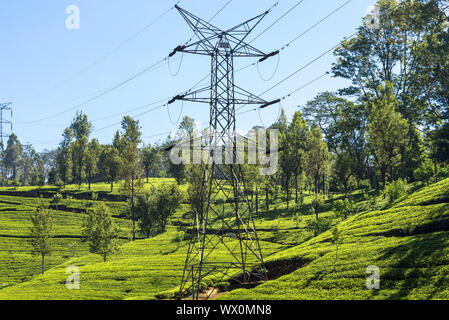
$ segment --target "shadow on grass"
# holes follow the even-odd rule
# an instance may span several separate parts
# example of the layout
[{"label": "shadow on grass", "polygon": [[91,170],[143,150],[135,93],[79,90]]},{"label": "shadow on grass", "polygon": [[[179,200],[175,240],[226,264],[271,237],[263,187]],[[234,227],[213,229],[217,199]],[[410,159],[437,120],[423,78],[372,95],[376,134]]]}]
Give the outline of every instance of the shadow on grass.
[{"label": "shadow on grass", "polygon": [[[394,265],[391,270],[385,273],[381,273],[381,278],[385,279],[403,281],[399,288],[390,288],[398,291],[387,298],[395,300],[407,298],[412,291],[426,283],[432,282],[432,269],[440,265],[443,258],[448,254],[449,236],[447,232],[442,232],[423,235],[414,236],[411,241],[406,244],[387,249],[379,259],[382,260],[390,259],[395,261]],[[447,274],[441,273],[436,275],[436,281],[432,286],[432,291],[428,294],[427,299],[432,299],[440,293],[448,289],[442,285],[438,285],[438,283],[442,284],[447,282]],[[399,268],[403,268],[407,271],[398,271]],[[373,292],[373,297],[380,293]],[[424,273],[422,269],[426,270]]]}]

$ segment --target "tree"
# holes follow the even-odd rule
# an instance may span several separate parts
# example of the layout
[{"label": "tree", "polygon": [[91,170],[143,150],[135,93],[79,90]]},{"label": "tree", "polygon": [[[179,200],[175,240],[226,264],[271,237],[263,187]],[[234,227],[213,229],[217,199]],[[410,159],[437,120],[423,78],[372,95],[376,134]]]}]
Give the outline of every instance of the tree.
[{"label": "tree", "polygon": [[88,139],[91,132],[92,124],[88,120],[87,115],[83,114],[82,112],[78,112],[71,125],[70,128],[72,130],[75,141],[72,143],[73,149],[73,155],[74,175],[77,180],[80,186],[85,175],[85,163],[87,147],[88,143]]},{"label": "tree", "polygon": [[[193,141],[195,134],[195,120],[185,115],[178,128],[177,136],[173,137],[169,137],[167,144],[171,146],[175,145],[188,138],[192,146],[193,145]],[[186,176],[186,168],[185,163],[175,164],[169,160],[168,165],[168,171],[171,176],[176,179],[178,185],[182,184]],[[185,136],[188,135],[188,137]]]},{"label": "tree", "polygon": [[380,169],[384,188],[386,183],[386,175],[388,168],[390,173],[390,181],[392,181],[394,176],[394,166],[400,158],[401,152],[401,146],[405,143],[406,137],[409,127],[406,120],[401,117],[400,113],[396,111],[397,107],[397,101],[393,93],[393,89],[391,85],[387,83],[386,87],[378,88],[381,93],[379,98],[373,99],[372,106],[368,128],[368,140],[370,144],[374,149],[376,160]]},{"label": "tree", "polygon": [[124,179],[124,184],[122,189],[128,198],[128,203],[130,207],[132,224],[133,241],[135,241],[136,229],[135,197],[135,195],[144,187],[141,179],[142,172],[142,168],[139,154],[138,145],[141,141],[140,137],[141,137],[139,122],[127,116],[122,119],[122,126],[123,134],[121,137],[121,144],[123,148],[121,167],[121,174]]},{"label": "tree", "polygon": [[56,161],[58,168],[58,176],[64,184],[68,184],[72,181],[73,177],[73,159],[72,148],[71,143],[72,145],[73,134],[71,128],[65,128],[63,135],[63,140],[60,144],[59,148],[58,148],[56,157]]},{"label": "tree", "polygon": [[19,164],[21,158],[22,152],[22,146],[16,135],[13,132],[9,137],[3,159],[4,165],[7,170],[12,172],[12,179],[15,179],[17,175],[17,168]]},{"label": "tree", "polygon": [[165,231],[168,220],[176,211],[181,206],[182,195],[180,190],[176,185],[166,186],[162,185],[153,189],[151,194],[144,196],[139,196],[136,205],[136,212],[138,213],[139,221],[139,227],[140,233],[148,237]]},{"label": "tree", "polygon": [[58,193],[57,193],[52,197],[51,204],[56,206],[56,210],[58,209],[58,205],[60,204],[63,198],[62,194]]},{"label": "tree", "polygon": [[99,204],[97,208],[89,209],[87,213],[87,216],[84,221],[82,233],[85,241],[89,243],[89,248],[91,253],[99,254],[103,257],[103,261],[106,262],[108,256],[118,253],[118,235],[119,231],[113,222],[113,221],[104,204]]},{"label": "tree", "polygon": [[335,261],[338,262],[338,252],[339,246],[342,242],[343,241],[342,236],[342,232],[337,226],[333,228],[332,229],[332,236],[331,240],[332,242],[336,247],[336,257]]},{"label": "tree", "polygon": [[203,163],[196,165],[191,165],[187,166],[187,175],[186,175],[189,186],[187,192],[187,200],[190,206],[191,211],[193,216],[205,214],[207,205],[207,183],[208,179],[206,178],[210,171],[206,171],[206,165]]},{"label": "tree", "polygon": [[366,174],[366,166],[369,155],[366,140],[366,130],[368,119],[367,107],[363,104],[357,104],[330,92],[325,92],[316,96],[313,100],[308,102],[304,108],[304,114],[306,118],[311,124],[320,128],[328,145],[329,150],[335,155],[336,159],[340,161],[338,169],[340,169],[338,179],[347,181],[352,176],[360,181]]},{"label": "tree", "polygon": [[32,225],[31,230],[30,228],[31,238],[32,254],[41,256],[42,262],[42,275],[45,271],[45,258],[51,254],[53,250],[54,244],[53,234],[54,226],[54,221],[51,216],[50,212],[42,200],[41,200],[34,214],[30,218]]},{"label": "tree", "polygon": [[310,132],[305,120],[299,112],[296,112],[293,116],[292,122],[290,123],[287,135],[288,139],[288,144],[286,145],[288,156],[287,158],[292,162],[291,168],[295,186],[295,202],[298,203],[298,197],[299,181],[304,171],[306,166],[305,161],[307,149],[308,145],[307,144],[309,137]]},{"label": "tree", "polygon": [[148,146],[143,146],[141,158],[142,156],[142,163],[145,170],[146,178],[148,184],[149,180],[150,172],[153,172],[158,169],[161,159],[160,153],[157,147],[153,147],[150,143]]},{"label": "tree", "polygon": [[292,157],[294,156],[293,149],[290,144],[292,142],[288,138],[288,131],[284,132],[280,132],[280,137],[281,145],[283,150],[280,154],[280,166],[283,178],[282,186],[286,193],[287,201],[287,209],[289,209],[290,194],[291,178],[293,174],[294,164]]},{"label": "tree", "polygon": [[320,189],[319,186],[321,177],[325,175],[327,170],[330,159],[330,154],[326,142],[323,141],[321,131],[318,127],[313,127],[311,131],[310,138],[308,142],[307,163],[307,169],[314,183],[314,193],[317,195]]},{"label": "tree", "polygon": [[353,173],[351,163],[352,165],[352,159],[348,152],[344,152],[337,156],[335,163],[334,170],[334,175],[336,180],[339,184],[343,186],[345,198],[349,197],[348,196],[348,192],[352,186],[351,181],[352,176],[353,178]]},{"label": "tree", "polygon": [[111,187],[110,191],[113,192],[114,187],[114,183],[117,179],[119,175],[121,166],[121,159],[118,151],[115,147],[111,146],[107,146],[102,149],[99,159],[99,168],[100,174],[106,181],[110,183]]},{"label": "tree", "polygon": [[337,200],[333,205],[333,210],[334,214],[338,217],[343,217],[345,221],[346,220],[349,214],[353,212],[354,207],[354,203],[351,201],[347,199],[343,200]]},{"label": "tree", "polygon": [[93,176],[97,173],[98,169],[98,163],[101,152],[101,145],[99,144],[97,139],[92,139],[92,140],[87,146],[84,163],[85,161],[85,172],[88,182],[88,188],[90,191],[91,187],[91,181]]}]

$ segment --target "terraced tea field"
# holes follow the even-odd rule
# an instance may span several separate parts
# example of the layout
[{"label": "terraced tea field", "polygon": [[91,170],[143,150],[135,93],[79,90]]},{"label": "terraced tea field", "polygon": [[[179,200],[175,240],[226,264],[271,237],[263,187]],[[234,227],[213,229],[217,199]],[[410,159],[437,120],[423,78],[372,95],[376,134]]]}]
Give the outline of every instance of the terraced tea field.
[{"label": "terraced tea field", "polygon": [[[292,202],[288,211],[284,199],[278,199],[266,210],[261,206],[255,220],[271,280],[250,289],[236,289],[220,295],[220,299],[448,299],[449,251],[449,205],[448,201],[449,180],[428,186],[408,195],[389,206],[381,195],[374,209],[358,193],[354,194],[359,212],[345,221],[334,217],[331,211],[331,201],[327,200],[320,212],[320,217],[332,218],[332,224],[341,230],[341,242],[338,247],[338,255],[332,232],[328,230],[315,238],[306,223],[316,217],[310,210],[312,198],[306,194],[304,206],[298,207]],[[156,237],[130,242],[130,221],[124,218],[126,203],[118,201],[102,201],[107,205],[120,229],[121,245],[120,254],[112,256],[105,264],[100,256],[89,254],[86,244],[81,242],[81,227],[86,207],[92,206],[92,201],[72,198],[63,199],[58,210],[52,211],[56,221],[57,251],[48,258],[45,276],[40,275],[40,259],[30,255],[28,232],[30,225],[29,218],[37,204],[37,199],[17,195],[18,188],[12,196],[0,195],[0,284],[0,299],[172,299],[179,288],[189,239],[182,227],[190,224],[187,205],[183,205],[171,220],[166,232]],[[367,266],[376,266],[380,269],[381,290],[366,290]],[[80,268],[80,290],[68,290],[65,284],[68,265]],[[213,260],[224,260],[226,253],[223,248],[214,253]],[[294,218],[299,209],[307,213],[299,220]],[[235,240],[229,239],[229,246]]]}]

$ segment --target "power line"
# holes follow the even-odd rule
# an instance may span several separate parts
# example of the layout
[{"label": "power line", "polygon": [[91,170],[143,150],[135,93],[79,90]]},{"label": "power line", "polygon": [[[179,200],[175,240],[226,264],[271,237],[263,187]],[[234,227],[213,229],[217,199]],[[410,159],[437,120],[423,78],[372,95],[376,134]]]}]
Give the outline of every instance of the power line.
[{"label": "power line", "polygon": [[[336,49],[342,45],[342,44],[360,33],[360,30],[354,33],[348,37],[341,41],[339,43],[328,50],[321,54],[317,57],[309,62],[305,65],[296,70],[292,73],[286,77],[281,80],[277,83],[260,94],[261,96],[267,93],[286,81],[288,80],[312,64],[319,60],[323,57]],[[390,11],[392,11],[396,9],[403,4],[410,0],[404,0],[389,10]]]},{"label": "power line", "polygon": [[25,122],[21,123],[22,125],[27,124],[31,124],[51,119],[59,116],[66,113],[77,109],[87,104],[100,98],[117,89],[148,72],[163,62],[167,60],[167,58],[164,58],[150,66],[144,69],[136,74],[101,93],[75,106],[50,116],[29,122]]},{"label": "power line", "polygon": [[[352,0],[348,0],[340,6],[331,12],[330,13],[307,29],[292,40],[287,43],[284,45],[279,49],[272,52],[273,55],[278,54],[282,51],[286,49],[295,42],[322,23],[328,19],[342,9],[349,4]],[[258,61],[249,64],[235,71],[238,72],[244,70],[248,68],[256,65],[262,61]]]},{"label": "power line", "polygon": [[[271,87],[260,94],[261,96],[267,93],[286,81],[288,80],[306,68],[331,52],[332,52],[341,45],[341,41],[339,43],[326,51],[303,66],[296,70],[292,73]],[[353,34],[348,38],[344,40],[347,41],[359,33],[357,32]]]},{"label": "power line", "polygon": [[[286,16],[289,14],[297,7],[302,3],[305,1],[303,0],[301,0],[298,2],[285,13],[270,25],[260,33],[253,39],[247,44],[249,44],[253,43],[253,42],[265,33],[280,21]],[[274,7],[278,5],[279,2],[277,2]]]},{"label": "power line", "polygon": [[[29,122],[23,122],[18,124],[22,125],[26,125],[51,119],[59,116],[66,113],[77,109],[108,94],[109,93],[121,87],[131,81],[150,71],[154,68],[158,67],[158,65],[168,60],[168,56],[150,66],[144,69],[133,76],[129,78],[91,98],[70,108],[63,111],[47,117]],[[233,0],[228,0],[225,5],[221,7],[218,11],[210,20],[212,20],[228,6]],[[192,38],[186,42],[188,43],[191,41]],[[172,10],[174,8],[168,10]]]},{"label": "power line", "polygon": [[[83,69],[77,72],[68,78],[58,83],[52,87],[37,95],[38,96],[42,95],[44,92],[49,91],[61,86],[66,83],[76,78],[82,74],[88,71],[101,62],[105,60],[123,47],[141,34],[159,21],[163,18],[175,8],[175,6],[171,6],[170,8],[165,11],[160,15],[133,34],[111,50],[104,55],[87,66]],[[183,0],[178,0],[176,4],[177,5]]]}]

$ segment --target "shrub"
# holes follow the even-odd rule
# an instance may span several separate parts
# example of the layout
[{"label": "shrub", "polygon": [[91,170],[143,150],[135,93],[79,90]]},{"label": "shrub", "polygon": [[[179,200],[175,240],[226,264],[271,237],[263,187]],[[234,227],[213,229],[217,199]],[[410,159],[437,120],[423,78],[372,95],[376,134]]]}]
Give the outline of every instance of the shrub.
[{"label": "shrub", "polygon": [[14,190],[15,190],[22,185],[21,184],[21,183],[19,179],[17,178],[15,178],[12,183],[12,184],[14,188]]},{"label": "shrub", "polygon": [[63,198],[62,194],[58,193],[57,193],[52,197],[51,204],[56,206],[56,209],[58,209],[58,205],[59,205]]},{"label": "shrub", "polygon": [[156,235],[164,231],[167,224],[168,220],[176,211],[181,206],[182,198],[182,194],[178,186],[173,185],[171,186],[162,186],[155,188],[152,194],[140,196],[136,198],[135,208],[137,216],[139,217],[139,232],[148,238],[154,235]]},{"label": "shrub", "polygon": [[345,221],[347,219],[348,215],[352,213],[354,208],[354,203],[352,202],[347,199],[343,200],[338,200],[334,202],[333,209],[334,214],[338,217],[344,217]]},{"label": "shrub", "polygon": [[332,224],[332,219],[328,218],[320,217],[322,218],[314,219],[310,219],[307,223],[306,229],[313,232],[315,236],[316,236],[330,229]]},{"label": "shrub", "polygon": [[406,194],[407,186],[407,181],[405,180],[399,179],[391,183],[387,184],[387,185],[384,191],[385,195],[386,197],[387,195],[390,204],[402,197]]},{"label": "shrub", "polygon": [[64,186],[64,182],[60,179],[58,179],[55,183],[55,185],[58,189],[62,189]]},{"label": "shrub", "polygon": [[323,197],[320,195],[315,195],[312,201],[312,205],[314,209],[315,213],[317,216],[318,217],[319,210],[322,205],[324,201]]},{"label": "shrub", "polygon": [[297,228],[299,228],[303,220],[303,217],[301,212],[299,211],[298,210],[295,214],[293,219]]},{"label": "shrub", "polygon": [[427,185],[434,175],[435,174],[434,167],[431,161],[425,161],[420,167],[415,170],[413,174],[415,179],[418,181],[422,182]]},{"label": "shrub", "polygon": [[449,178],[449,166],[445,166],[447,167],[444,167],[440,169],[439,170],[437,175],[438,181],[439,181]]}]

